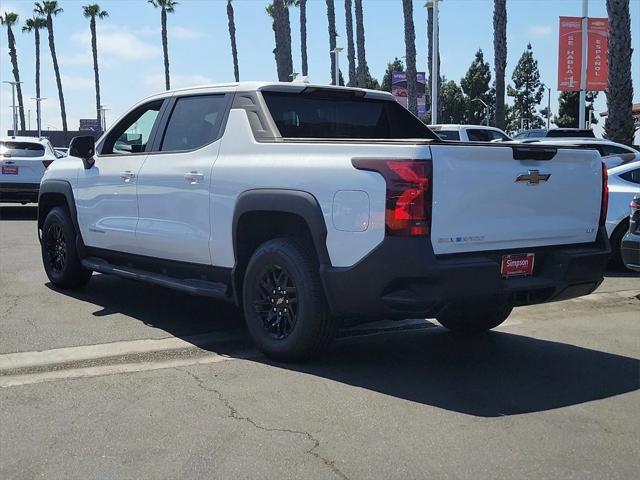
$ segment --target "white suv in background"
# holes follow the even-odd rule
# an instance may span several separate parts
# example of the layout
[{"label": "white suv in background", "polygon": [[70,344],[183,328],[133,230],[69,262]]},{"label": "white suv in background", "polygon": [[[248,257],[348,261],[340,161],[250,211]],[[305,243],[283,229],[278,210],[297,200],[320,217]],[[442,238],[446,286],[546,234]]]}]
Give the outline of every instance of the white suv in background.
[{"label": "white suv in background", "polygon": [[430,125],[428,127],[444,140],[463,141],[480,141],[484,142],[503,141],[510,141],[511,139],[507,134],[498,128],[480,125],[468,125],[446,124]]},{"label": "white suv in background", "polygon": [[61,157],[55,151],[49,140],[43,138],[17,137],[0,137],[0,202],[23,203],[37,202],[40,183],[47,167],[55,160]]}]

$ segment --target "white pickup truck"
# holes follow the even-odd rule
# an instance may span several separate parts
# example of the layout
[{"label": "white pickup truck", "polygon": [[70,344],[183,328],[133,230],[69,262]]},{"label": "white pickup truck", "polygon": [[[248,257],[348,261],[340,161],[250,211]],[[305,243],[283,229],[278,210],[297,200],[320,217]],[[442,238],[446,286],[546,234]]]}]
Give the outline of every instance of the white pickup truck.
[{"label": "white pickup truck", "polygon": [[385,92],[294,83],[240,83],[170,91],[143,100],[126,113],[95,143],[91,137],[74,138],[68,156],[51,164],[40,186],[38,223],[44,267],[52,284],[62,289],[85,286],[93,272],[113,274],[236,303],[242,309],[250,334],[261,350],[273,358],[292,361],[306,358],[325,349],[343,321],[434,317],[448,329],[468,333],[485,331],[501,324],[515,307],[589,294],[600,284],[610,249],[603,225],[606,214],[606,173],[598,152],[560,147],[442,141]]}]

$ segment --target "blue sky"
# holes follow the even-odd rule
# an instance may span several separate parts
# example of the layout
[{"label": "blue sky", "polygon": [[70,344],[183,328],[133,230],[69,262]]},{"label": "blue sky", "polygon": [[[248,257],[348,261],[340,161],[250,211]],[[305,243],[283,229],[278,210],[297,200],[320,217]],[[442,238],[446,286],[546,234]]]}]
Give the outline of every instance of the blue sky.
[{"label": "blue sky", "polygon": [[[101,7],[109,12],[110,17],[98,23],[102,102],[112,108],[106,115],[109,124],[137,100],[164,88],[162,54],[160,39],[160,13],[144,0],[98,0]],[[226,0],[182,0],[169,18],[169,47],[172,87],[232,81],[233,73],[226,14]],[[507,81],[528,42],[532,43],[543,81],[552,85],[552,111],[557,112],[556,84],[558,16],[580,16],[581,0],[508,0],[508,52]],[[77,128],[79,119],[95,117],[95,102],[88,22],[82,15],[82,6],[96,0],[60,0],[64,12],[54,20],[57,52],[63,81],[69,128]],[[443,0],[440,9],[441,72],[449,79],[459,80],[466,72],[478,48],[482,48],[486,58],[493,66],[492,25],[493,0]],[[234,0],[241,80],[277,80],[273,54],[274,38],[270,20],[263,10],[268,0]],[[364,0],[364,14],[367,60],[373,75],[381,79],[388,61],[405,55],[402,4],[401,0]],[[325,0],[309,0],[307,11],[310,80],[327,84],[330,79],[330,62]],[[42,95],[49,98],[43,104],[43,128],[61,128],[56,86],[45,32],[42,34]],[[35,97],[33,36],[16,29],[18,59],[25,98]],[[640,0],[631,0],[634,100],[640,102]],[[426,17],[425,0],[413,1],[419,71],[426,69]],[[16,11],[22,24],[31,13],[33,2],[22,0],[0,0],[0,11]],[[4,131],[11,126],[10,87],[3,84],[0,93],[0,128]],[[294,7],[290,10],[295,71],[300,71],[299,11]],[[5,28],[0,33],[0,79],[12,80]],[[336,18],[339,36],[337,45],[346,47],[346,36],[343,0],[336,0]],[[605,0],[589,0],[590,17],[606,17]],[[606,110],[605,94],[601,93],[596,103],[596,111]],[[35,128],[35,106],[33,101],[25,100],[25,108],[32,110],[32,127]],[[346,54],[340,59],[343,73],[346,69]]]}]

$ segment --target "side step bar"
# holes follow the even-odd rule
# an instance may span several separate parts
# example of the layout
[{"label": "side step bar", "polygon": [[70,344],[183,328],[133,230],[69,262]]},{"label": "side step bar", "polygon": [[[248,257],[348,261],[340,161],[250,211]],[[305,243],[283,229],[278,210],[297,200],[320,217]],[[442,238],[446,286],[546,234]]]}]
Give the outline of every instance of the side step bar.
[{"label": "side step bar", "polygon": [[120,277],[170,288],[194,295],[205,296],[220,299],[229,300],[227,293],[227,285],[219,283],[198,279],[180,279],[171,277],[164,275],[133,268],[113,265],[102,259],[94,257],[88,257],[81,262],[84,268],[105,274],[115,275]]}]

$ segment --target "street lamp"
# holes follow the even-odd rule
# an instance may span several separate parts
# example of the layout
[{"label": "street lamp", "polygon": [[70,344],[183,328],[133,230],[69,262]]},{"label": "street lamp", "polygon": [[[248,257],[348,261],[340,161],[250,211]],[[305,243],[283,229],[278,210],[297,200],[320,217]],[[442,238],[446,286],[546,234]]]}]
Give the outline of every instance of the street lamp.
[{"label": "street lamp", "polygon": [[41,101],[46,100],[46,98],[44,97],[30,97],[33,98],[31,99],[36,101],[36,117],[37,125],[38,137],[41,137],[41,104],[40,106]]},{"label": "street lamp", "polygon": [[335,55],[335,70],[334,74],[335,78],[335,85],[339,87],[339,53],[344,49],[340,47],[337,47],[332,50],[329,52]]},{"label": "street lamp", "polygon": [[17,134],[18,117],[16,104],[15,89],[17,85],[24,82],[8,81],[3,81],[3,83],[11,84],[12,88],[12,102],[13,130],[13,134],[14,138]]},{"label": "street lamp", "polygon": [[475,98],[471,101],[477,101],[481,103],[485,108],[485,113],[486,125],[489,126],[489,108],[488,104],[481,99],[479,98]]}]

